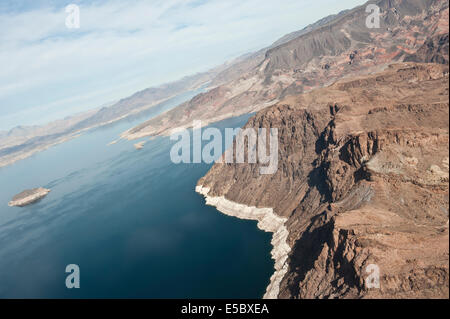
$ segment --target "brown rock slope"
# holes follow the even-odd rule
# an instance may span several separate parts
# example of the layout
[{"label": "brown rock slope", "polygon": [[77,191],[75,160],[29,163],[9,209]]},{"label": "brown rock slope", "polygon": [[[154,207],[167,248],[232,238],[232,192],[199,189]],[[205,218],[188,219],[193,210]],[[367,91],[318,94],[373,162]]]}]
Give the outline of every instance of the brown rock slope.
[{"label": "brown rock slope", "polygon": [[[273,207],[276,213],[288,218],[286,225],[290,233],[288,242],[292,249],[288,260],[289,270],[282,280],[279,298],[376,298],[449,297],[449,234],[448,230],[449,188],[449,138],[448,65],[402,63],[391,66],[381,73],[337,82],[331,86],[288,98],[274,106],[261,111],[249,120],[247,127],[274,127],[279,129],[279,169],[274,175],[259,175],[258,164],[216,164],[198,184],[211,188],[210,196],[224,196],[229,200],[257,207]],[[380,270],[380,289],[365,286],[366,272],[368,264],[376,264]]]}]

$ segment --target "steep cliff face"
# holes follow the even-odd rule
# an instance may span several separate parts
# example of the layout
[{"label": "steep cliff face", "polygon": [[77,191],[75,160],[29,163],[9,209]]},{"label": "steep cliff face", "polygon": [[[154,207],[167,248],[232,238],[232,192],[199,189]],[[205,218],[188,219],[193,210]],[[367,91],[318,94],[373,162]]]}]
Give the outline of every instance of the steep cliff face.
[{"label": "steep cliff face", "polygon": [[[280,284],[278,298],[335,298],[385,297],[392,298],[425,297],[449,297],[448,177],[449,154],[448,89],[448,66],[435,64],[400,63],[389,67],[381,73],[338,82],[328,87],[287,98],[276,105],[261,111],[249,120],[245,127],[279,128],[278,171],[271,175],[259,175],[260,164],[217,164],[197,183],[208,188],[210,196],[222,196],[231,201],[251,206],[273,208],[275,213],[287,219],[285,224],[289,232],[287,241],[291,249],[287,260],[288,270]],[[372,263],[380,272],[380,288],[370,288],[365,282]]]}]

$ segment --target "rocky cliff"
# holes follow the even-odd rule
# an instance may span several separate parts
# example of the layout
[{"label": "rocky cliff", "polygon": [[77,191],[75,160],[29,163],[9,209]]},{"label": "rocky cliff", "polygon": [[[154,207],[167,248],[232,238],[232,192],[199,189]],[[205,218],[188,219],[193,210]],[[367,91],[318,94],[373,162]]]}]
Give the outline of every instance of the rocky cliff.
[{"label": "rocky cliff", "polygon": [[[208,195],[259,208],[272,208],[274,213],[286,219],[285,226],[289,232],[287,243],[291,249],[285,262],[288,270],[279,284],[278,298],[436,298],[449,297],[449,232],[448,228],[449,192],[449,137],[448,66],[436,64],[401,63],[390,66],[380,73],[339,81],[328,87],[289,97],[275,105],[259,112],[249,120],[245,127],[279,128],[278,171],[271,175],[259,175],[259,164],[217,164],[198,182],[198,186],[208,189]],[[372,288],[365,281],[375,267],[379,272],[379,288]]]}]

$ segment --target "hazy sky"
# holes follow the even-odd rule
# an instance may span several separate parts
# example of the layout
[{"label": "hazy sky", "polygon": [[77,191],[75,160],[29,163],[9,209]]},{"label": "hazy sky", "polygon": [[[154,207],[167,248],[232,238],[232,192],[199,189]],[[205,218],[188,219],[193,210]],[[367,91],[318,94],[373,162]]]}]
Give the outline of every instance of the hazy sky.
[{"label": "hazy sky", "polygon": [[[133,0],[84,1],[67,0],[0,0],[0,131],[9,129],[17,125],[40,124],[78,112],[94,108],[129,95],[139,90],[177,79],[183,76],[206,70],[241,54],[265,47],[287,33],[298,30],[323,17],[364,3],[364,0],[154,0],[141,1]],[[76,3],[80,8],[80,29],[70,29],[65,26],[66,15],[65,6]]]}]

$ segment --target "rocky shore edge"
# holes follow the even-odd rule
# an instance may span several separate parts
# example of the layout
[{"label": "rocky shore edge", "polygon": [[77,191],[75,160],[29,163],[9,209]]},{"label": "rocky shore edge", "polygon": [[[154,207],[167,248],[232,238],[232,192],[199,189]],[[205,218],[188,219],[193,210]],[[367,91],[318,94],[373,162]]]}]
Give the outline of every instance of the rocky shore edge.
[{"label": "rocky shore edge", "polygon": [[289,233],[285,225],[287,219],[279,216],[274,213],[272,208],[263,208],[251,207],[228,200],[224,196],[218,197],[208,196],[209,188],[198,185],[195,189],[196,192],[204,196],[207,205],[214,206],[218,210],[224,214],[242,219],[254,220],[258,221],[257,227],[264,231],[273,233],[271,243],[273,247],[271,253],[275,263],[274,267],[275,271],[271,277],[270,282],[263,297],[265,299],[274,299],[278,298],[281,281],[288,270],[288,266],[287,261],[289,252],[291,251],[291,247],[288,245],[287,240]]}]

